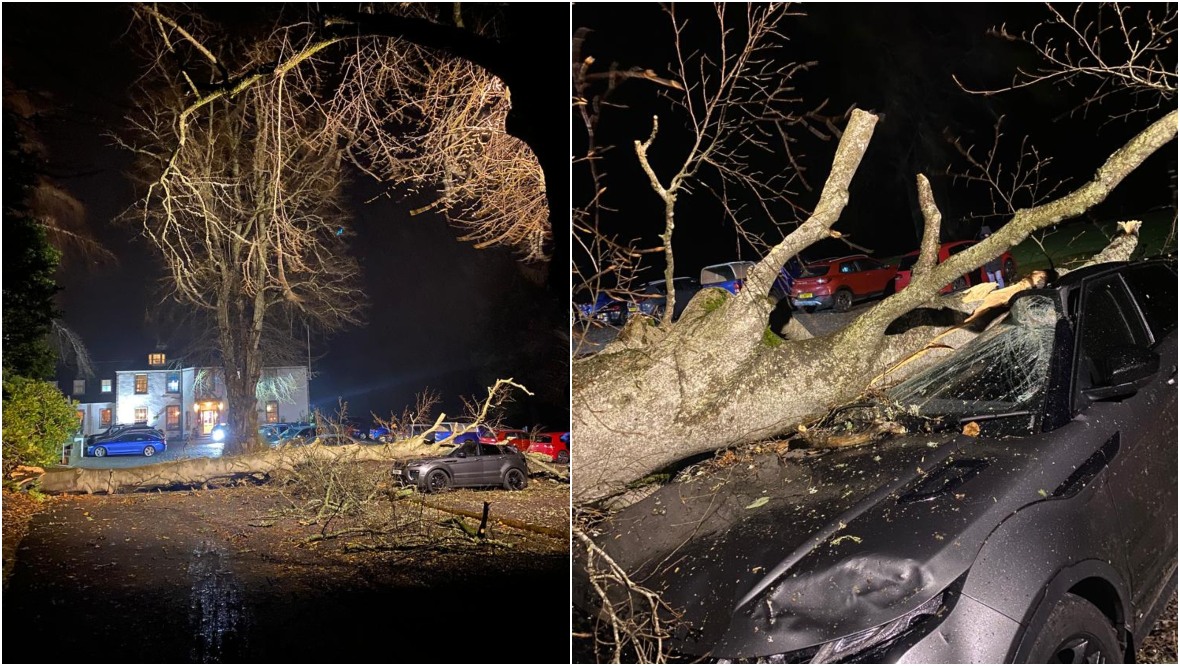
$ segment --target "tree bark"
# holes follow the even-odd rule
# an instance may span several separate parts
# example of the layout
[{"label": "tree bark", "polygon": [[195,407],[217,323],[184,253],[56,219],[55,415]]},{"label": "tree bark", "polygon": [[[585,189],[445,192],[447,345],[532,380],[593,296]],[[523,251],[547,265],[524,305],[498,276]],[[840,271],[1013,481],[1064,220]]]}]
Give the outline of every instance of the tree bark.
[{"label": "tree bark", "polygon": [[932,300],[943,286],[1025,239],[1031,232],[1079,215],[1098,203],[1150,155],[1176,137],[1175,110],[1143,131],[1108,159],[1089,183],[1051,203],[1019,211],[1000,231],[966,251],[920,273],[906,289],[885,299],[838,333],[821,338],[787,342],[767,332],[769,305],[755,294],[766,294],[779,268],[790,257],[828,234],[848,199],[848,186],[871,139],[875,116],[855,110],[837,150],[829,177],[813,215],[767,254],[755,268],[744,291],[737,296],[705,289],[692,299],[677,325],[641,344],[620,345],[573,363],[572,421],[579,436],[579,454],[573,477],[573,498],[579,502],[591,502],[624,490],[626,484],[691,455],[779,435],[808,416],[859,394],[871,379],[923,346],[936,331],[919,328],[900,335],[884,336],[885,330],[897,317]]}]

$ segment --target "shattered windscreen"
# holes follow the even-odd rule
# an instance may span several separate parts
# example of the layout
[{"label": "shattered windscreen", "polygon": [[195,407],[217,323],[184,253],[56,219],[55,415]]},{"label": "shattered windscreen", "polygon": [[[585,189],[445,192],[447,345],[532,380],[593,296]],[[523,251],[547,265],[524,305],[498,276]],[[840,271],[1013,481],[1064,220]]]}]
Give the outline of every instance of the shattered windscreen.
[{"label": "shattered windscreen", "polygon": [[1058,315],[1054,301],[1049,296],[1032,296],[1016,300],[1005,320],[990,328],[942,362],[901,383],[888,392],[902,406],[915,408],[922,415],[961,418],[982,415],[1035,411],[1047,385],[1055,331]]}]

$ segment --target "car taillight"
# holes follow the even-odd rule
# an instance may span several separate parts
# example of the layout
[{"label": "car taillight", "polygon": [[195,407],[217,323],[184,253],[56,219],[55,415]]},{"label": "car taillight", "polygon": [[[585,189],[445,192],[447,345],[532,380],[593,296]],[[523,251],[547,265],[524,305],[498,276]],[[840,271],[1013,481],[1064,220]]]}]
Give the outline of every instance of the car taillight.
[{"label": "car taillight", "polygon": [[740,293],[744,285],[743,281],[738,280],[740,281],[735,281],[735,294],[736,294]]}]

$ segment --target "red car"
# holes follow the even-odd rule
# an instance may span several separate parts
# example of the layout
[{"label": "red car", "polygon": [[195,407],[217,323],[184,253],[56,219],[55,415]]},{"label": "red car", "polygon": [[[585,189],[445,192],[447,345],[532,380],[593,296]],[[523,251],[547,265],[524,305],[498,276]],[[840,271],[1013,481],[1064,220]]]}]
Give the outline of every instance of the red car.
[{"label": "red car", "polygon": [[855,301],[883,294],[892,287],[897,268],[883,263],[866,255],[854,255],[812,263],[806,266],[801,276],[795,279],[791,288],[791,302],[793,306],[800,307],[809,312],[829,307],[838,312],[848,311]]},{"label": "red car", "polygon": [[570,453],[569,448],[570,432],[533,433],[527,451],[550,456],[554,462],[561,464],[568,464],[570,460]]},{"label": "red car", "polygon": [[527,451],[530,443],[530,437],[528,432],[524,430],[512,429],[496,430],[496,442],[512,445],[522,452]]},{"label": "red car", "polygon": [[[963,275],[941,289],[941,293],[946,293],[962,290],[974,285],[988,281],[985,268],[981,267],[974,271]],[[919,251],[914,251],[902,257],[894,282],[894,291],[899,291],[908,286],[911,280],[911,269],[918,259]],[[939,248],[937,263],[941,264],[949,258],[975,245],[977,241],[968,240],[942,243]],[[1004,252],[999,258],[1006,287],[1017,279],[1017,266],[1010,252]]]}]

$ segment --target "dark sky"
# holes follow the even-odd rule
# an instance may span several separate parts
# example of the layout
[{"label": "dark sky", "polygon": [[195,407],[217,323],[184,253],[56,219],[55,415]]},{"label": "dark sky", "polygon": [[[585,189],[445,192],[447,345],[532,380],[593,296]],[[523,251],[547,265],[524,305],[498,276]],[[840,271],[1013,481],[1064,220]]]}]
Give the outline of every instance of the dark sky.
[{"label": "dark sky", "polygon": [[[1078,186],[1118,147],[1164,111],[1106,125],[1109,115],[1124,110],[1127,98],[1112,98],[1111,104],[1071,115],[1083,91],[1041,86],[990,97],[967,94],[957,87],[951,76],[984,89],[1008,84],[1017,66],[1034,66],[1031,50],[987,35],[988,29],[1005,23],[1013,30],[1030,27],[1045,16],[1043,4],[986,3],[860,4],[832,3],[794,5],[804,16],[786,19],[778,61],[817,61],[794,79],[800,110],[809,109],[828,99],[825,112],[839,114],[854,105],[883,116],[851,188],[851,201],[835,228],[885,258],[917,248],[922,223],[915,202],[914,174],[922,171],[930,177],[943,214],[943,240],[974,238],[982,222],[968,218],[988,205],[980,190],[970,190],[943,174],[948,166],[964,167],[944,135],[959,136],[965,144],[991,145],[994,120],[1004,115],[1004,130],[1013,147],[1023,134],[1053,162],[1046,175]],[[599,144],[616,146],[600,163],[608,175],[605,202],[618,211],[608,215],[608,229],[629,237],[641,235],[647,248],[657,246],[663,206],[640,170],[631,143],[649,136],[652,113],[660,115],[660,133],[649,154],[666,184],[686,145],[681,117],[656,95],[667,90],[638,81],[621,85],[598,126]],[[657,5],[576,4],[573,26],[592,28],[580,55],[594,57],[598,72],[609,66],[651,68],[660,76],[672,76],[672,29]],[[703,265],[737,259],[756,259],[749,246],[739,242],[712,196],[700,189],[678,201],[675,247],[678,275],[695,276]],[[1136,215],[1174,200],[1175,144],[1151,159],[1118,189],[1095,216]],[[836,141],[822,142],[800,130],[796,150],[803,152],[814,194],[797,187],[799,204],[810,211],[829,168]],[[711,5],[678,5],[678,11],[691,19],[684,38],[690,52],[710,48]],[[589,200],[590,186],[585,169],[574,167],[574,206]],[[814,245],[812,257],[854,253],[853,249],[835,240]],[[750,225],[769,241],[780,239],[763,215],[752,214]],[[663,272],[662,254],[648,255],[648,275]],[[574,153],[584,150],[584,132],[574,120]],[[762,170],[783,169],[786,161],[775,159],[755,163]],[[786,208],[775,210],[777,221],[795,221],[798,214]]]},{"label": "dark sky", "polygon": [[[460,395],[481,395],[496,377],[514,377],[540,393],[536,398],[521,398],[513,408],[513,426],[543,423],[553,428],[568,428],[567,345],[555,333],[569,324],[544,320],[541,288],[524,276],[509,250],[477,250],[455,238],[458,234],[435,216],[409,217],[407,210],[422,203],[389,198],[366,204],[376,191],[371,183],[359,180],[347,193],[352,204],[352,247],[363,269],[363,287],[370,300],[366,324],[325,339],[312,337],[313,370],[312,401],[319,408],[334,410],[338,397],[348,401],[350,413],[366,422],[372,410],[385,417],[413,401],[416,392],[429,387],[442,393],[447,413],[458,414]],[[51,172],[86,205],[87,220],[102,243],[118,257],[115,264],[70,258],[61,273],[61,303],[66,322],[82,336],[96,361],[142,360],[160,342],[176,344],[186,336],[153,318],[159,299],[160,264],[135,225],[117,225],[113,219],[135,201],[137,193],[125,174],[131,161],[103,135],[121,129],[128,93],[139,68],[124,40],[132,15],[120,5],[4,5],[4,76],[18,87],[48,94],[53,102],[52,113],[36,124],[50,148]],[[554,94],[567,94],[562,84]]]}]

